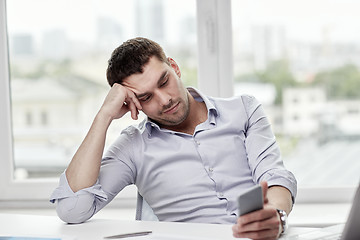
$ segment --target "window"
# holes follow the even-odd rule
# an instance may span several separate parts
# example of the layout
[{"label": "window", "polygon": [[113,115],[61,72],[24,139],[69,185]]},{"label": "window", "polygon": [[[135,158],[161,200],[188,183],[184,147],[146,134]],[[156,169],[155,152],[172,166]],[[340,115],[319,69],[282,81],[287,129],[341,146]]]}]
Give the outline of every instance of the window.
[{"label": "window", "polygon": [[[0,0],[1,19],[1,67],[6,70],[1,78],[4,85],[1,89],[8,93],[4,96],[7,113],[1,121],[11,130],[1,140],[9,144],[0,151],[8,153],[1,161],[6,162],[5,169],[7,175],[2,177],[11,184],[5,187],[9,190],[5,197],[17,198],[16,187],[23,188],[30,186],[40,190],[34,198],[47,199],[57,183],[58,178],[68,164],[89,128],[109,89],[105,74],[107,63],[112,51],[123,42],[132,37],[144,36],[159,42],[163,47],[166,53],[178,62],[181,68],[185,85],[197,86],[197,45],[196,0],[179,1],[171,0],[139,0],[133,1],[119,0],[93,1],[17,0],[8,1]],[[107,137],[107,145],[113,142],[124,127],[136,123],[128,115],[112,124]],[[142,115],[138,121],[142,121]]]},{"label": "window", "polygon": [[[108,1],[100,3],[99,1],[48,1],[40,0],[32,1],[16,0],[7,2],[7,11],[9,42],[10,75],[12,107],[15,114],[31,109],[26,115],[26,125],[13,121],[14,150],[15,154],[15,171],[27,171],[29,179],[48,175],[50,171],[57,177],[68,164],[80,140],[86,132],[108,89],[104,75],[107,61],[113,49],[129,38],[138,35],[144,35],[161,43],[167,52],[181,63],[185,78],[193,85],[196,85],[196,46],[195,1],[188,1],[181,4],[171,1],[154,0],[122,1]],[[108,142],[112,141],[124,126],[132,122],[128,117],[115,124],[118,127],[109,131]],[[171,26],[177,26],[178,31],[171,32]],[[48,108],[49,112],[39,111]],[[28,145],[34,145],[31,149]]]},{"label": "window", "polygon": [[[261,100],[271,120],[282,117],[282,124],[274,130],[281,147],[285,164],[297,177],[300,191],[305,188],[352,188],[359,183],[360,164],[357,160],[360,150],[360,131],[355,122],[360,122],[360,118],[344,110],[360,100],[360,92],[353,89],[360,89],[360,47],[359,43],[360,35],[353,30],[359,27],[359,16],[355,10],[359,7],[359,2],[348,0],[344,1],[336,0],[297,1],[275,0],[232,0],[232,10],[235,90],[251,84],[265,86],[269,84],[277,91],[270,91],[262,87],[256,88],[252,93]],[[266,94],[272,96],[265,99]]]},{"label": "window", "polygon": [[[112,50],[123,41],[134,36],[143,35],[158,41],[180,65],[185,84],[196,86],[209,95],[226,97],[243,93],[255,95],[265,108],[273,127],[284,157],[285,165],[293,171],[299,180],[299,201],[341,201],[350,200],[351,194],[358,183],[359,162],[355,160],[359,154],[360,135],[359,120],[359,95],[360,35],[355,30],[360,22],[356,11],[358,3],[352,0],[287,1],[283,0],[147,0],[125,1],[116,0],[96,1],[12,0],[8,2],[5,10],[5,0],[0,0],[0,75],[0,106],[6,114],[0,114],[1,131],[0,142],[1,163],[4,167],[0,171],[0,187],[5,190],[0,199],[46,199],[57,184],[57,176],[65,167],[85,135],[95,114],[109,89],[105,81],[106,62]],[[115,133],[107,139],[110,144],[122,128],[134,122],[128,118],[113,124],[108,133]],[[35,190],[33,196],[25,196],[21,193],[30,187]],[[334,188],[339,193],[334,197]]]}]

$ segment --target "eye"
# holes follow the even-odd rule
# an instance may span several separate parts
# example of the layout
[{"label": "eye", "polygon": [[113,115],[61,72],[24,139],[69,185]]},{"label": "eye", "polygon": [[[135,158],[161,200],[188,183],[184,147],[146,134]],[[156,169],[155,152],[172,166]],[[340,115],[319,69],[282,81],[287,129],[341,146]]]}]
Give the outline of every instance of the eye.
[{"label": "eye", "polygon": [[167,76],[161,84],[160,83],[160,87],[161,87],[165,86],[168,82],[169,78]]},{"label": "eye", "polygon": [[144,96],[140,98],[139,97],[139,101],[144,102],[146,102],[150,100],[151,99],[151,95],[150,94],[145,96]]}]

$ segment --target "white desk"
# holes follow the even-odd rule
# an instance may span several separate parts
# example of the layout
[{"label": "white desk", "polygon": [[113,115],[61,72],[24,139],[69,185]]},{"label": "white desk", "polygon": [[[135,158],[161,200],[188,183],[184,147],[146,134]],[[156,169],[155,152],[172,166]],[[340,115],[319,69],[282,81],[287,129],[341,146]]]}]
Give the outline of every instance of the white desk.
[{"label": "white desk", "polygon": [[[81,224],[64,224],[61,220],[54,216],[41,216],[12,214],[0,214],[0,236],[18,236],[71,237],[78,240],[100,240],[106,236],[124,233],[151,230],[154,234],[168,234],[186,238],[214,240],[224,240],[233,239],[232,234],[231,225],[204,224],[182,223],[158,222],[134,221],[110,220],[94,219]],[[292,234],[299,231],[303,231],[303,228],[291,228],[290,233]],[[135,238],[126,238],[130,240]]]}]

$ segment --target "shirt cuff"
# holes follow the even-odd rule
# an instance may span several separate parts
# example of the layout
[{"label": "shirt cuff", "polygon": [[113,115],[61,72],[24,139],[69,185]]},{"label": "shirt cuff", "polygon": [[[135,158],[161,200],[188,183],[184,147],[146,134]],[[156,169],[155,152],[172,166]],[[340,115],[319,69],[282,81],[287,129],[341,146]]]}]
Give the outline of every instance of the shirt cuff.
[{"label": "shirt cuff", "polygon": [[292,199],[293,204],[295,203],[295,199],[297,194],[297,182],[295,176],[290,172],[286,170],[281,170],[277,169],[272,171],[267,172],[261,180],[262,181],[267,181],[268,183],[268,187],[275,186],[281,186],[286,188],[290,191]]},{"label": "shirt cuff", "polygon": [[73,192],[68,183],[65,172],[61,174],[59,182],[59,186],[54,190],[50,197],[50,202],[55,203],[56,200],[67,198],[76,197],[80,195],[87,194],[91,194],[95,196],[97,198],[103,201],[107,201],[108,197],[105,192],[101,189],[101,185],[99,183],[99,179],[93,186],[86,188],[82,189],[76,192]]}]

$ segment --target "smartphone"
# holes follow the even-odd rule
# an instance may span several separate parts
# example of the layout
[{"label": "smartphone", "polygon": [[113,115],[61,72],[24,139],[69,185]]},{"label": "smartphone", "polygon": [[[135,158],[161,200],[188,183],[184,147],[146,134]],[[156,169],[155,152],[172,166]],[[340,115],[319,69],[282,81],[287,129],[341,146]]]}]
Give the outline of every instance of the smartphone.
[{"label": "smartphone", "polygon": [[245,215],[246,214],[263,208],[263,196],[262,189],[260,185],[255,185],[255,186],[249,189],[242,194],[238,197],[238,208],[239,216]]}]

